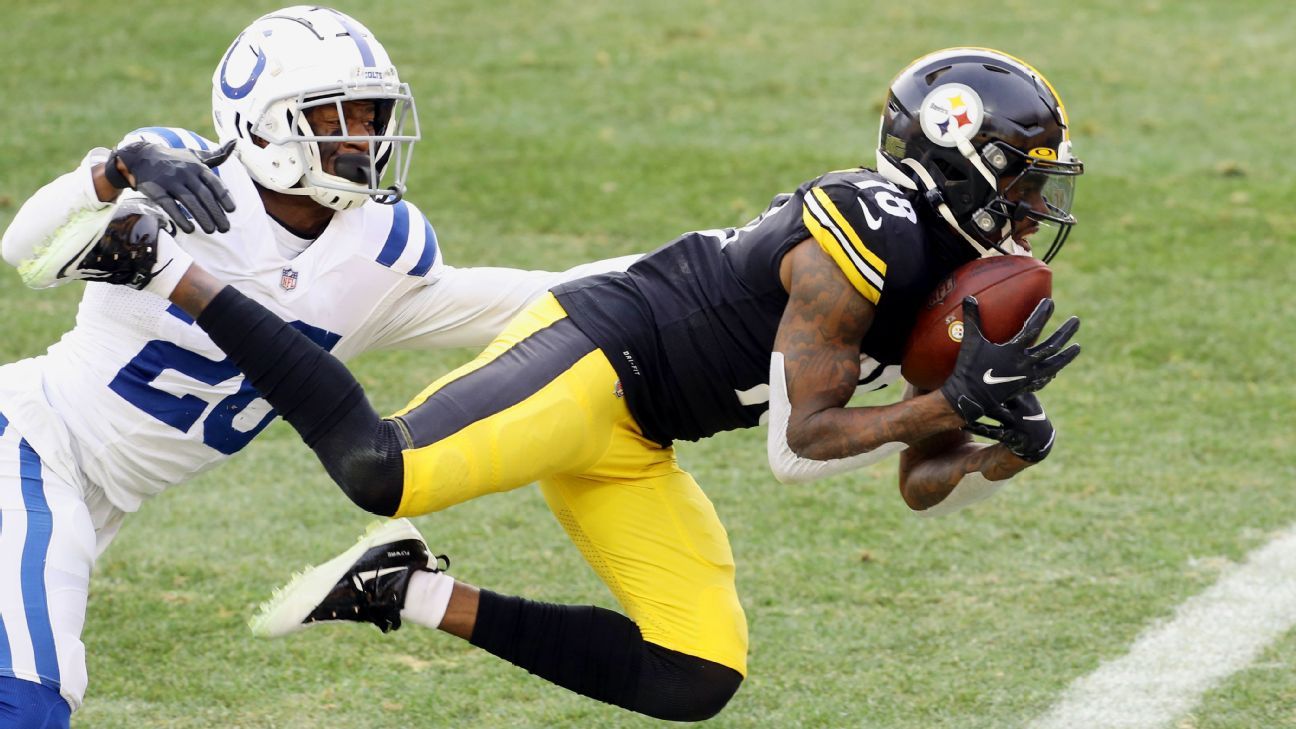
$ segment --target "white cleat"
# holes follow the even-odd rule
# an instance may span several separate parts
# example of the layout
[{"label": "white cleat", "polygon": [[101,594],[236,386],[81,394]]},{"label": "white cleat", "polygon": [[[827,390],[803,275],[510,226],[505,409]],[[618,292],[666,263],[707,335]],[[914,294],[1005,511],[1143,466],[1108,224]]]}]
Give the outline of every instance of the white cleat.
[{"label": "white cleat", "polygon": [[76,213],[46,240],[26,255],[19,254],[16,264],[20,277],[28,287],[39,289],[55,287],[74,280],[99,281],[143,289],[164,269],[173,263],[170,256],[159,262],[159,247],[161,236],[174,236],[175,226],[161,210],[144,198],[124,198],[120,203],[100,210],[89,210]]},{"label": "white cleat", "polygon": [[373,623],[384,632],[400,628],[400,614],[411,575],[416,571],[441,572],[449,567],[449,560],[442,554],[433,559],[424,540],[412,523],[404,518],[372,524],[355,545],[328,562],[308,569],[297,575],[263,604],[248,622],[253,634],[262,637],[277,637],[296,632],[316,623],[340,621]]}]

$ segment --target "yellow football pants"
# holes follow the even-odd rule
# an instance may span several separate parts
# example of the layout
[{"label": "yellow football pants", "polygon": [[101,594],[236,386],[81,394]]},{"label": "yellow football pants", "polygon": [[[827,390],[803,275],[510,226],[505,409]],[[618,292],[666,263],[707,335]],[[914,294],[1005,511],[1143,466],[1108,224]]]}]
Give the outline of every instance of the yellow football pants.
[{"label": "yellow football pants", "polygon": [[404,492],[397,516],[426,514],[480,496],[538,481],[545,500],[576,546],[650,642],[725,665],[746,675],[747,627],[734,582],[734,561],[725,530],[708,498],[689,474],[678,467],[673,448],[663,448],[643,436],[622,398],[617,375],[602,352],[573,324],[553,294],[547,294],[518,316],[477,358],[432,384],[396,415],[415,446],[404,451]]}]

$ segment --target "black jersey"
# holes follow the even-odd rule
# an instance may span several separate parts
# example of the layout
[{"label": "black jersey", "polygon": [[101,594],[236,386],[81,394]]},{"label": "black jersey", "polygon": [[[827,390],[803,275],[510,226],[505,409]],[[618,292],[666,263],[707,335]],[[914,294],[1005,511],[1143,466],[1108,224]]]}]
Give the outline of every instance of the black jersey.
[{"label": "black jersey", "polygon": [[602,349],[620,376],[628,406],[648,438],[667,446],[674,439],[697,440],[724,430],[754,426],[768,406],[769,363],[777,329],[789,297],[779,279],[780,261],[790,248],[812,237],[833,258],[858,292],[876,306],[875,318],[861,344],[861,353],[878,365],[862,377],[878,377],[882,367],[898,365],[917,311],[936,284],[962,262],[950,258],[904,192],[869,169],[832,172],[802,185],[795,194],[780,194],[760,217],[743,227],[687,233],[644,257],[624,272],[607,273],[559,285],[553,291],[574,322]]}]

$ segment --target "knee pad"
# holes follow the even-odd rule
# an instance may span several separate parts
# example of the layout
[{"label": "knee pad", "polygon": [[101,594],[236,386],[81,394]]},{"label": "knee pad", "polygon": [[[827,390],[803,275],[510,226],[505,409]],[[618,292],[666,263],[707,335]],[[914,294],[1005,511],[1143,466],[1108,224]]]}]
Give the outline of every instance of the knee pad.
[{"label": "knee pad", "polygon": [[[366,428],[368,418],[367,414],[358,418],[351,416],[331,434],[319,440],[312,448],[330,476],[345,494],[360,508],[381,516],[393,516],[399,508],[404,492],[404,468],[402,451],[404,442],[394,421],[385,419],[378,421],[376,427]],[[373,433],[368,437],[360,437],[367,430]]]},{"label": "knee pad", "polygon": [[668,649],[652,643],[646,643],[642,657],[641,682],[638,710],[651,716],[674,721],[687,722],[703,721],[717,715],[735,694],[743,681],[743,676],[738,671],[718,663]]},{"label": "knee pad", "polygon": [[69,729],[71,708],[58,691],[38,683],[0,675],[0,727],[20,727],[24,729]]}]

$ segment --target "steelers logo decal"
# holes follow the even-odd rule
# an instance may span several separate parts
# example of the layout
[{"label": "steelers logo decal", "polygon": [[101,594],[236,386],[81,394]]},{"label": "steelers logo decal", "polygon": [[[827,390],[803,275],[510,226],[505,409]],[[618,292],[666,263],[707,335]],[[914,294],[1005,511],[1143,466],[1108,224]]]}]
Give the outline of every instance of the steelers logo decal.
[{"label": "steelers logo decal", "polygon": [[954,320],[948,325],[947,333],[950,339],[955,342],[961,343],[964,335],[964,323],[960,320]]},{"label": "steelers logo decal", "polygon": [[959,139],[969,140],[980,131],[984,117],[984,107],[978,94],[968,86],[961,84],[945,84],[931,91],[924,100],[919,113],[921,127],[929,140],[941,146],[954,147]]}]

